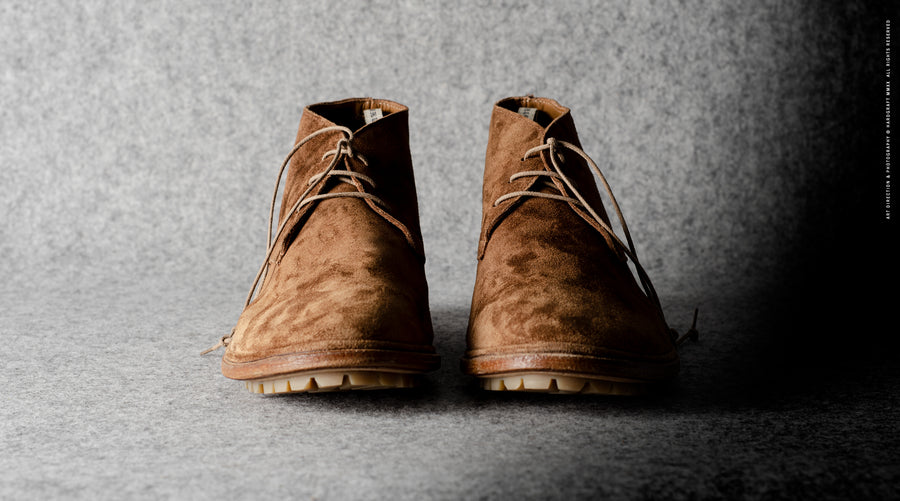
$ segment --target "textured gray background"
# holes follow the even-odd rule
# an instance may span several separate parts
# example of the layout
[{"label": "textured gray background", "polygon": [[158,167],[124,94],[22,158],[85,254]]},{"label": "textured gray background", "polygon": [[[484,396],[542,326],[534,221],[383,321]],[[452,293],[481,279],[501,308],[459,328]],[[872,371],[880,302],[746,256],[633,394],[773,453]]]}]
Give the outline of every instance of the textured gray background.
[{"label": "textured gray background", "polygon": [[[0,209],[0,498],[269,498],[336,499],[575,498],[897,497],[900,475],[897,448],[898,372],[891,334],[897,317],[883,312],[896,303],[891,226],[882,220],[883,28],[888,11],[860,2],[622,2],[494,2],[466,0],[458,2],[95,2],[1,2],[0,7]],[[411,135],[437,340],[445,365],[421,391],[259,398],[218,374],[219,357],[197,354],[233,325],[264,249],[266,204],[278,165],[292,144],[301,110],[307,104],[354,96],[386,97],[410,106]],[[525,92],[554,98],[572,109],[583,145],[607,173],[673,324],[683,329],[695,304],[701,308],[702,342],[684,347],[682,378],[660,394],[635,400],[482,394],[457,371],[474,274],[484,153],[492,102]]]}]

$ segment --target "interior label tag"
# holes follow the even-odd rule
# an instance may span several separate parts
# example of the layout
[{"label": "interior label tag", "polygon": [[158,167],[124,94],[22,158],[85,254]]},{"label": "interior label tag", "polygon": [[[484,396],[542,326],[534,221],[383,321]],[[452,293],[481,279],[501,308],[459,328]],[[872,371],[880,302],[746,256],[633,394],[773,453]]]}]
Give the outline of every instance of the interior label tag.
[{"label": "interior label tag", "polygon": [[367,124],[369,124],[383,118],[382,108],[376,108],[374,109],[365,109],[363,110],[365,122]]},{"label": "interior label tag", "polygon": [[522,107],[518,107],[518,113],[523,116],[531,120],[535,119],[537,108]]}]

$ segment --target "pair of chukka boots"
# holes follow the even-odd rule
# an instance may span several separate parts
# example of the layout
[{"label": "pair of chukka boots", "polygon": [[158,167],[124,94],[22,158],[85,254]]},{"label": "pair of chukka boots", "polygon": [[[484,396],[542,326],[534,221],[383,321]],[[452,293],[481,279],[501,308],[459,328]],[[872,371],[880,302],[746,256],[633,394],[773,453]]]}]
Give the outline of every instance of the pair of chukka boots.
[{"label": "pair of chukka boots", "polygon": [[[312,105],[304,108],[295,145],[281,167],[272,198],[265,256],[235,328],[214,348],[226,346],[221,369],[226,378],[241,380],[255,393],[273,393],[413,387],[422,375],[439,367],[441,358],[435,353],[413,169],[408,143],[408,107],[384,99],[358,98]],[[484,389],[571,393],[631,394],[676,377],[679,369],[678,336],[667,326],[656,292],[637,258],[629,231],[602,173],[581,148],[569,109],[550,99],[528,96],[503,99],[493,107],[484,172],[482,228],[477,253],[478,265],[467,333],[467,350],[461,362],[462,372],[478,377]],[[591,171],[605,184],[626,240],[614,234]],[[277,226],[273,226],[276,199],[286,171]]]}]

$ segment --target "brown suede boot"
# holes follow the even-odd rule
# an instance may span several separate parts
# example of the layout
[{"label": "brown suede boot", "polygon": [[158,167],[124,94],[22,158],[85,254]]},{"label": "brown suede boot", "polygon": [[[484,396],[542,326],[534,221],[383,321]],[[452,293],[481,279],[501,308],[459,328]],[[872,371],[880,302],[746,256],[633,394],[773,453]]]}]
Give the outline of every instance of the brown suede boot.
[{"label": "brown suede boot", "polygon": [[[655,292],[637,258],[628,229],[602,173],[581,149],[569,110],[553,100],[528,96],[504,99],[495,105],[491,121],[484,176],[482,229],[478,252],[478,265],[467,335],[468,349],[461,363],[464,372],[481,378],[484,389],[579,393],[633,394],[643,391],[648,384],[673,379],[679,371],[676,335],[668,328]],[[614,234],[592,175],[591,167],[605,184],[625,234],[627,245]],[[633,263],[642,286],[637,285],[627,260]]]},{"label": "brown suede boot", "polygon": [[[296,144],[282,166],[273,196],[265,261],[258,274],[234,331],[218,344],[227,346],[221,365],[225,377],[244,381],[251,392],[274,393],[405,387],[413,385],[417,375],[439,368],[439,357],[435,355],[413,172],[408,144],[408,108],[392,101],[363,98],[311,105],[303,111]],[[276,233],[272,236],[272,216],[281,176],[289,162]]]}]

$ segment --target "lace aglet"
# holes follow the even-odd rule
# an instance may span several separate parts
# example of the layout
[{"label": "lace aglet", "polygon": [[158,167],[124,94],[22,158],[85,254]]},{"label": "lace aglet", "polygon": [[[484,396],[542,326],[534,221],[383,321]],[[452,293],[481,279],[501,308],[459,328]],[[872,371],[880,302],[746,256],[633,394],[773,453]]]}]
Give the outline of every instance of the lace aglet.
[{"label": "lace aglet", "polygon": [[199,354],[202,356],[217,350],[222,347],[226,345],[220,340],[219,342],[203,351]]},{"label": "lace aglet", "polygon": [[696,327],[699,309],[695,307],[692,324],[689,330],[679,337],[676,341],[676,346],[679,346],[689,339],[696,342],[699,338],[699,333]]},{"label": "lace aglet", "polygon": [[219,341],[214,345],[201,352],[200,355],[203,356],[207,354],[217,350],[223,347],[227,347],[230,339],[234,332],[233,330],[230,334],[221,337]]}]

